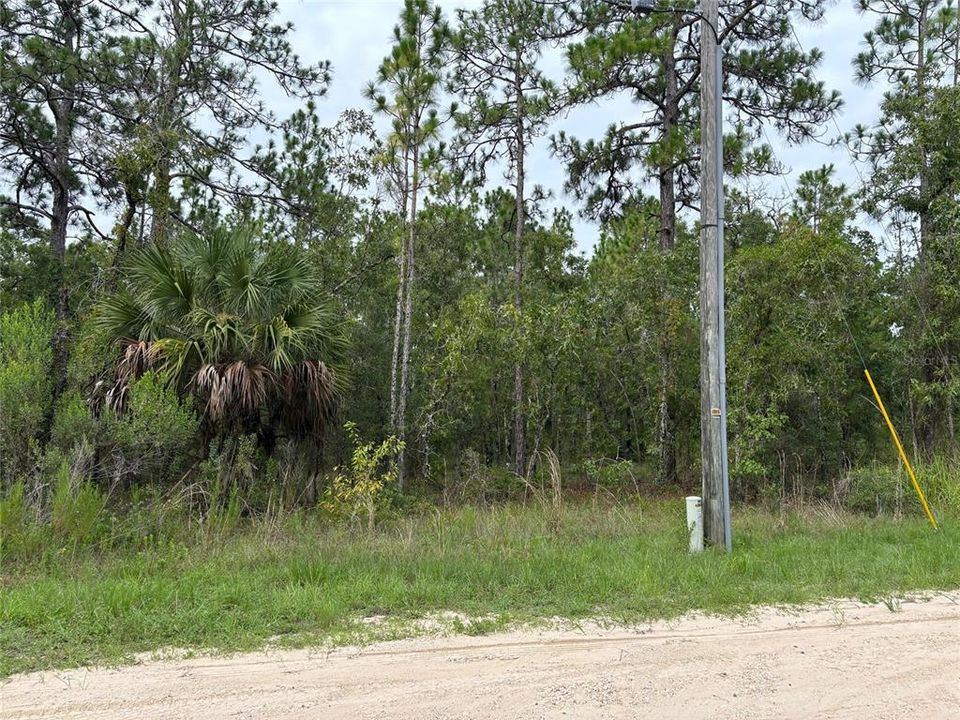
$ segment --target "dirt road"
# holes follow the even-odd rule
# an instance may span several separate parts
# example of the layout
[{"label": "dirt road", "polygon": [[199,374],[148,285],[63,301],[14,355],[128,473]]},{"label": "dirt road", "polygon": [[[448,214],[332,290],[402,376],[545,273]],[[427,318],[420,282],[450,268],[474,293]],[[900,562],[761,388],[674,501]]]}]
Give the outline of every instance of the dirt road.
[{"label": "dirt road", "polygon": [[235,719],[394,718],[426,719],[481,718],[647,718],[666,719],[835,718],[839,719],[960,718],[960,592],[893,607],[842,602],[796,613],[765,609],[742,621],[692,617],[635,628],[589,626],[559,631],[527,631],[472,638],[457,637],[408,640],[333,651],[284,651],[144,664],[118,669],[77,670],[15,676],[0,687],[0,718],[6,720]]}]

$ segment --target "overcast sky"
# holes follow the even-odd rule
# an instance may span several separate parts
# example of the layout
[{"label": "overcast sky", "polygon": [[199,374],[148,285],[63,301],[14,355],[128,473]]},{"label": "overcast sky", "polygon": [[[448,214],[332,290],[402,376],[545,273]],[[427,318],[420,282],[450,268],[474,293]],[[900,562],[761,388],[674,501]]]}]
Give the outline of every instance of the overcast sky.
[{"label": "overcast sky", "polygon": [[[332,63],[333,76],[327,97],[320,101],[318,110],[325,124],[333,124],[344,108],[357,107],[369,110],[369,105],[362,95],[362,87],[374,77],[378,64],[389,49],[402,0],[279,0],[280,17],[294,23],[293,46],[304,61],[313,62],[325,59]],[[839,126],[845,131],[860,123],[869,123],[875,119],[881,88],[862,88],[853,82],[851,60],[860,48],[864,34],[869,28],[868,21],[858,15],[851,0],[842,0],[829,6],[823,20],[816,24],[800,22],[796,29],[804,49],[818,47],[825,53],[819,76],[830,88],[840,90],[845,104],[838,118]],[[839,178],[851,187],[858,187],[859,180],[845,150],[813,143],[798,147],[787,147],[771,136],[780,160],[790,171],[789,182],[800,172],[832,162],[837,168]],[[565,118],[559,119],[551,132],[562,129],[577,137],[599,137],[610,123],[621,117],[628,118],[632,107],[627,99],[580,109]],[[547,138],[542,138],[533,152],[529,166],[532,180],[555,192],[555,204],[568,206],[575,213],[579,209],[574,199],[564,196],[562,191],[563,169],[560,162],[549,155]],[[597,228],[588,223],[578,221],[576,229],[578,247],[585,252],[591,251],[597,239]],[[557,51],[546,58],[545,69],[551,76],[562,78],[564,58]],[[281,116],[287,116],[297,105],[273,90],[267,90],[270,98],[276,93],[274,110]],[[480,5],[470,0],[440,0],[444,10],[451,16],[456,8]],[[775,177],[764,180],[773,195],[785,193],[784,185]],[[826,130],[827,136],[836,136],[836,129],[831,125]]]}]

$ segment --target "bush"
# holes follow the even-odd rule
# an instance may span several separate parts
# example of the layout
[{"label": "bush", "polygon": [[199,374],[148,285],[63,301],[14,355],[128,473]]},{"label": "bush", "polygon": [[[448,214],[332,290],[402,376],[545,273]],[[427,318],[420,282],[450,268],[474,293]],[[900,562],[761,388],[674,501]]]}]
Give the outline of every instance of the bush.
[{"label": "bush", "polygon": [[196,475],[196,485],[205,502],[204,512],[208,525],[215,526],[222,532],[227,532],[240,516],[242,499],[244,506],[264,509],[270,502],[263,497],[263,488],[258,486],[269,484],[257,482],[267,465],[266,459],[258,447],[256,436],[239,436],[225,441],[211,451],[209,457],[199,464]]},{"label": "bush", "polygon": [[930,505],[937,516],[950,515],[954,517],[960,517],[960,463],[939,457],[917,469],[918,479]]},{"label": "bush", "polygon": [[852,470],[836,485],[837,502],[847,509],[855,512],[876,515],[895,515],[902,512],[905,500],[910,500],[906,495],[907,489],[912,494],[913,490],[907,487],[908,482],[905,471],[902,475],[897,467],[874,465]]},{"label": "bush", "polygon": [[348,423],[345,427],[355,446],[349,468],[338,470],[323,496],[321,507],[331,515],[346,518],[353,523],[362,513],[366,515],[368,529],[373,530],[377,512],[385,505],[387,488],[391,488],[397,480],[396,456],[404,445],[393,435],[377,445],[372,442],[361,442],[354,423]]},{"label": "bush", "polygon": [[582,465],[582,471],[594,487],[610,490],[617,490],[628,489],[639,491],[639,484],[635,472],[637,468],[636,464],[628,460],[596,459],[587,459]]},{"label": "bush", "polygon": [[0,480],[4,486],[9,486],[17,478],[28,473],[37,459],[39,438],[50,404],[52,389],[51,369],[52,353],[50,342],[54,327],[53,313],[39,300],[31,304],[24,304],[0,316]]},{"label": "bush", "polygon": [[139,480],[161,484],[180,479],[193,462],[193,451],[198,443],[200,427],[198,418],[192,407],[192,401],[182,402],[155,373],[149,372],[130,385],[128,405],[121,416],[106,408],[99,418],[94,417],[81,395],[76,390],[65,394],[59,403],[51,438],[53,448],[64,453],[74,452],[85,443],[90,444],[96,459],[93,475],[105,483],[130,485]]},{"label": "bush", "polygon": [[36,515],[27,504],[25,482],[21,479],[13,484],[5,494],[0,494],[0,558],[15,557],[32,552],[43,544],[43,533],[38,525]]},{"label": "bush", "polygon": [[79,392],[71,389],[62,395],[58,404],[51,433],[51,440],[50,447],[66,452],[84,443],[96,444],[98,439],[99,427],[98,421],[91,413],[87,404]]},{"label": "bush", "polygon": [[787,418],[774,404],[761,412],[752,413],[744,409],[735,408],[730,411],[730,427],[729,471],[732,495],[736,498],[747,498],[756,496],[760,492],[777,492],[781,488],[770,485],[769,479],[779,476],[779,469],[776,465],[778,457],[776,451],[777,439],[787,422]]},{"label": "bush", "polygon": [[504,466],[493,466],[485,464],[480,454],[471,447],[462,452],[453,477],[444,479],[444,500],[449,503],[475,502],[488,503],[521,497],[525,492],[527,487],[525,478],[520,477]]},{"label": "bush", "polygon": [[120,470],[135,477],[151,481],[178,480],[192,463],[192,453],[198,442],[200,432],[199,419],[193,409],[192,401],[181,402],[174,391],[168,388],[155,373],[149,372],[131,385],[129,405],[120,418],[108,412],[104,415],[109,421],[109,434],[120,463]]},{"label": "bush", "polygon": [[[875,465],[869,467],[853,470],[838,484],[837,499],[842,506],[853,511],[879,515],[907,513],[913,514],[922,513],[922,507],[904,467],[888,465]],[[933,461],[915,467],[917,479],[931,509],[937,518],[945,515],[960,516],[960,467],[944,458],[938,458]]]}]

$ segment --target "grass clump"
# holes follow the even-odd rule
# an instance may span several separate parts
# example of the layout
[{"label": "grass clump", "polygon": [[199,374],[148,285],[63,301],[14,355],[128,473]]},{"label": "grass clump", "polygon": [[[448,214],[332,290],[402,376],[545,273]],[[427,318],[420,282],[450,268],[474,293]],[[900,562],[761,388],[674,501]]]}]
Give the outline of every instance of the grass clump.
[{"label": "grass clump", "polygon": [[145,538],[137,545],[65,546],[34,559],[5,563],[0,612],[0,674],[84,664],[122,662],[136,653],[166,647],[235,650],[255,648],[269,642],[294,646],[377,638],[378,624],[362,621],[371,616],[388,618],[391,636],[415,633],[418,619],[453,611],[461,624],[447,629],[478,634],[503,626],[506,618],[517,623],[551,617],[577,619],[598,615],[626,622],[675,616],[692,609],[735,614],[753,604],[802,603],[829,597],[879,598],[910,591],[960,588],[960,531],[949,521],[935,533],[921,519],[870,518],[836,513],[773,514],[746,508],[735,513],[735,553],[687,555],[682,502],[566,502],[562,515],[549,503],[511,504],[482,508],[469,506],[389,519],[371,530],[322,520],[304,512],[272,520],[245,520],[225,535],[201,527],[164,538]]}]

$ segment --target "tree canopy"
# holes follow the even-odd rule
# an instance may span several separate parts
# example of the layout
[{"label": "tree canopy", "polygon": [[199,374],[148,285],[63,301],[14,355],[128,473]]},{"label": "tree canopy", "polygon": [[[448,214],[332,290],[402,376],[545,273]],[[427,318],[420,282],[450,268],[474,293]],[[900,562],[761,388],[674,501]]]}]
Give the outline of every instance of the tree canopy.
[{"label": "tree canopy", "polygon": [[[321,36],[307,59],[294,52],[295,30],[269,0],[0,0],[0,483],[43,477],[62,462],[109,484],[200,482],[213,464],[256,482],[283,484],[297,502],[317,502],[332,476],[341,495],[359,492],[344,479],[352,444],[389,448],[397,490],[451,497],[528,494],[551,452],[571,482],[694,487],[699,478],[698,271],[700,21],[683,11],[639,16],[617,3],[493,0],[448,13],[429,0],[398,1],[396,28],[358,106],[325,113],[331,73]],[[882,89],[875,122],[836,133],[843,98],[823,79],[821,50],[802,47],[793,24],[806,18],[830,23],[829,5],[819,0],[723,0],[718,34],[724,61],[727,310],[730,462],[735,498],[840,497],[858,467],[893,462],[888,439],[863,386],[863,365],[871,366],[912,454],[956,463],[960,372],[960,147],[953,136],[960,105],[960,23],[954,4],[941,0],[863,0],[858,6],[870,24],[849,76]],[[783,167],[770,138],[786,145],[820,141],[854,157],[863,182],[841,183],[834,165],[796,167],[796,181],[781,195]],[[628,107],[599,137],[579,137],[563,125],[568,113],[605,111]],[[566,194],[551,196],[530,169],[547,155]],[[288,116],[276,114],[266,89],[289,102]],[[582,252],[584,226],[600,238],[592,252]]]}]

